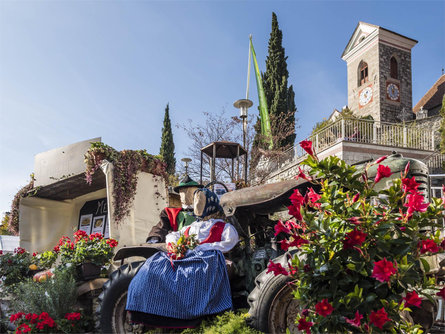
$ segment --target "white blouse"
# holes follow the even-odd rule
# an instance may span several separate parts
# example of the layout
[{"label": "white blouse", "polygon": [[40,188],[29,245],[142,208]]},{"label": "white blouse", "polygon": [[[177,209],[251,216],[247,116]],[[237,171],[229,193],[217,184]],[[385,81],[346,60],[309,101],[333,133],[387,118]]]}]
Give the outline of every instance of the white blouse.
[{"label": "white blouse", "polygon": [[[175,243],[179,240],[180,236],[185,233],[186,229],[190,227],[189,231],[189,235],[196,234],[196,239],[200,242],[206,239],[209,235],[211,228],[215,223],[224,221],[218,219],[211,219],[207,221],[199,221],[195,222],[188,226],[183,227],[180,231],[173,232],[169,233],[166,237],[166,243]],[[239,241],[239,237],[237,232],[233,225],[225,223],[224,229],[221,236],[221,241],[210,243],[200,244],[194,249],[199,251],[214,250],[219,250],[222,252],[227,252],[231,250]]]}]

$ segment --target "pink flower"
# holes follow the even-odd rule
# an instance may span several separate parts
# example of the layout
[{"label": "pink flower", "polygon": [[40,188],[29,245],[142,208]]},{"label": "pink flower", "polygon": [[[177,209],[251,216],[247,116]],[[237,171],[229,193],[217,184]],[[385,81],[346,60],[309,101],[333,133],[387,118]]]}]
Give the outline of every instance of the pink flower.
[{"label": "pink flower", "polygon": [[443,288],[438,292],[435,294],[445,300],[445,287]]},{"label": "pink flower", "polygon": [[388,177],[392,174],[391,170],[389,167],[381,165],[378,165],[377,172],[374,182],[377,183],[383,178]]},{"label": "pink flower", "polygon": [[324,317],[328,316],[329,315],[333,312],[334,309],[327,299],[323,299],[323,300],[315,305],[315,307],[316,313]]},{"label": "pink flower", "polygon": [[311,332],[310,328],[315,324],[312,322],[307,321],[306,318],[300,318],[298,321],[298,330],[307,332],[306,333],[306,334],[310,334]]},{"label": "pink flower", "polygon": [[420,241],[419,245],[419,249],[421,254],[424,254],[428,252],[432,253],[436,253],[440,250],[438,246],[435,242],[436,241],[429,239],[424,240]]},{"label": "pink flower", "polygon": [[405,300],[405,304],[408,306],[412,305],[413,306],[420,307],[422,302],[418,295],[416,291],[411,291],[413,292],[409,292],[405,295],[407,296],[403,298]]},{"label": "pink flower", "polygon": [[275,263],[270,260],[269,261],[268,269],[266,273],[273,272],[275,276],[282,275],[288,276],[289,274],[287,270],[283,268],[281,264],[279,263]]},{"label": "pink flower", "polygon": [[369,315],[370,321],[370,323],[373,324],[380,329],[382,329],[385,323],[389,321],[390,321],[384,308],[382,307],[380,310],[371,312],[370,317]]},{"label": "pink flower", "polygon": [[379,158],[375,161],[375,164],[378,164],[385,160],[387,157],[388,156],[383,156]]},{"label": "pink flower", "polygon": [[292,204],[296,205],[300,205],[304,204],[304,196],[300,193],[298,189],[295,189],[293,193],[289,198],[290,199]]},{"label": "pink flower", "polygon": [[361,224],[361,220],[360,222],[361,217],[350,217],[352,218],[348,218],[348,220],[349,222],[354,224],[355,225],[359,225]]},{"label": "pink flower", "polygon": [[417,191],[419,184],[415,181],[415,177],[413,176],[411,179],[407,178],[402,178],[402,188],[405,193],[411,192],[412,193],[418,192]]},{"label": "pink flower", "polygon": [[362,245],[366,238],[367,234],[360,231],[356,229],[354,229],[354,230],[346,234],[346,236],[345,240],[343,240],[344,249],[354,248],[352,247],[357,246],[358,246]]},{"label": "pink flower", "polygon": [[383,260],[375,262],[374,265],[373,272],[371,276],[381,282],[388,282],[390,279],[391,275],[395,274],[397,271],[392,262],[388,261],[387,261],[385,257]]},{"label": "pink flower", "polygon": [[424,203],[424,198],[422,194],[418,192],[414,192],[407,195],[407,202],[403,205],[408,208],[407,213],[410,217],[411,216],[413,212],[424,212],[428,209],[429,203]]},{"label": "pink flower", "polygon": [[409,160],[405,167],[403,176],[406,177],[409,171],[410,167],[410,163]]},{"label": "pink flower", "polygon": [[289,247],[289,245],[288,241],[285,239],[281,241],[279,241],[281,249],[285,251],[287,251]]},{"label": "pink flower", "polygon": [[318,200],[321,199],[321,195],[317,194],[313,189],[312,186],[310,189],[309,187],[308,197],[311,204],[316,208],[320,208],[321,207],[321,203],[317,203]]},{"label": "pink flower", "polygon": [[351,325],[355,327],[360,327],[361,323],[361,319],[363,319],[363,315],[360,314],[359,311],[356,311],[355,316],[353,319],[349,319],[345,317],[346,322]]},{"label": "pink flower", "polygon": [[291,234],[291,232],[289,228],[280,220],[279,220],[277,224],[274,227],[275,231],[274,235],[276,236],[281,233]]},{"label": "pink flower", "polygon": [[312,143],[313,142],[304,140],[305,141],[301,141],[300,144],[301,148],[305,150],[310,156],[314,156],[314,154],[312,146]]}]

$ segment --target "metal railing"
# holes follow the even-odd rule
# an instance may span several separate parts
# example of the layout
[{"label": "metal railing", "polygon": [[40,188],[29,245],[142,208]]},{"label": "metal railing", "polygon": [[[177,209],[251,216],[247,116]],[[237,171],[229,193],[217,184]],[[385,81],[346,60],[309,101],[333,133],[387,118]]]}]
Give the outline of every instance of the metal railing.
[{"label": "metal railing", "polygon": [[[434,131],[418,127],[413,123],[390,123],[359,119],[339,119],[328,126],[316,132],[306,139],[312,141],[315,151],[319,153],[329,148],[342,141],[357,142],[367,144],[373,144],[403,148],[434,151],[435,147],[434,138]],[[277,158],[279,167],[287,163],[301,160],[306,153],[297,145],[283,152]],[[444,159],[439,156],[438,160]]]}]

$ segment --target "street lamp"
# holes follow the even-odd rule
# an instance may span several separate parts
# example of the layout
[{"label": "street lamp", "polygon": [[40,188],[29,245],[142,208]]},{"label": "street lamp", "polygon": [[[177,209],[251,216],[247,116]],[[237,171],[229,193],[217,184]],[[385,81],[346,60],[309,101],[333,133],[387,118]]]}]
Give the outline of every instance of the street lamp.
[{"label": "street lamp", "polygon": [[244,176],[247,181],[247,159],[248,155],[247,152],[248,150],[246,142],[247,130],[247,126],[248,108],[252,106],[253,102],[250,100],[246,98],[247,99],[240,99],[233,103],[234,107],[240,109],[240,118],[242,119],[243,123],[243,147],[246,151],[244,169]]},{"label": "street lamp", "polygon": [[182,158],[181,161],[184,162],[185,170],[185,175],[188,175],[188,165],[190,161],[191,163],[192,159],[188,158]]}]

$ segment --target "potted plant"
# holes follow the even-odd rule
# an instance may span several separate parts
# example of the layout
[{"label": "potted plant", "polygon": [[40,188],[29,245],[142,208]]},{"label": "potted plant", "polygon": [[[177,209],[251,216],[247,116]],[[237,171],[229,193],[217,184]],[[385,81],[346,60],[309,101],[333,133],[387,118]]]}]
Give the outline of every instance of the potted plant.
[{"label": "potted plant", "polygon": [[78,274],[78,278],[82,280],[88,280],[100,276],[101,267],[110,263],[114,253],[113,248],[117,246],[118,242],[114,239],[104,239],[101,233],[96,233],[89,235],[85,232],[80,230],[74,233],[74,242],[68,237],[64,236],[60,239],[58,244],[54,249],[60,256],[61,262],[63,265],[70,264],[76,266]]}]

